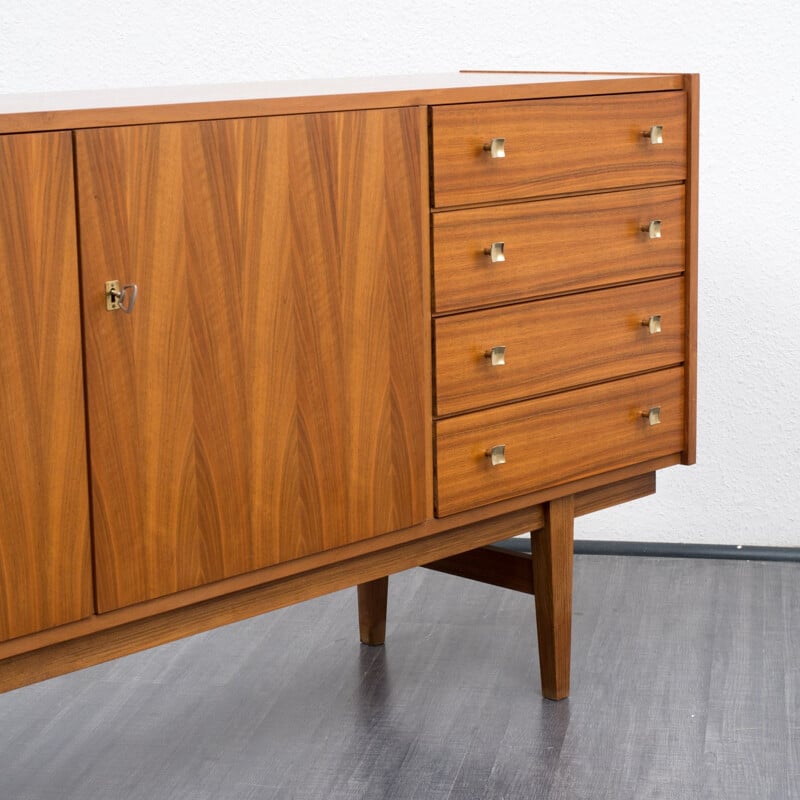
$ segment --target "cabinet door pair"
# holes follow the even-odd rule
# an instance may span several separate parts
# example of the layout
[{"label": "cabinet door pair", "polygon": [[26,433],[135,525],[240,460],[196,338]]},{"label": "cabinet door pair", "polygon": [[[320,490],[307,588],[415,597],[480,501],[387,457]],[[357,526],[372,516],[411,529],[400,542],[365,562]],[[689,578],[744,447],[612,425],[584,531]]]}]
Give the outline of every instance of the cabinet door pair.
[{"label": "cabinet door pair", "polygon": [[[421,115],[414,108],[82,130],[74,133],[76,176],[73,188],[70,134],[33,134],[13,138],[60,148],[49,160],[21,166],[18,152],[5,153],[3,160],[42,178],[30,191],[31,218],[13,244],[3,243],[0,273],[14,290],[0,300],[4,328],[12,327],[12,346],[3,348],[5,383],[0,434],[14,445],[3,448],[1,512],[13,507],[20,534],[3,527],[0,539],[4,599],[0,638],[21,635],[92,613],[87,484],[73,196],[77,193],[85,362],[96,611],[106,611],[412,525],[425,517],[425,309]],[[122,310],[107,311],[107,281],[138,286],[134,307],[131,289]],[[57,605],[59,613],[22,614],[31,595],[29,573],[39,581],[35,606]],[[33,271],[19,266],[56,243],[63,251]],[[25,460],[30,450],[30,473],[16,474],[11,460]],[[39,572],[44,562],[65,587]],[[11,178],[15,193],[28,174]],[[19,481],[25,494],[9,502]],[[5,572],[28,570],[9,581]],[[5,217],[23,214],[3,207]]]}]

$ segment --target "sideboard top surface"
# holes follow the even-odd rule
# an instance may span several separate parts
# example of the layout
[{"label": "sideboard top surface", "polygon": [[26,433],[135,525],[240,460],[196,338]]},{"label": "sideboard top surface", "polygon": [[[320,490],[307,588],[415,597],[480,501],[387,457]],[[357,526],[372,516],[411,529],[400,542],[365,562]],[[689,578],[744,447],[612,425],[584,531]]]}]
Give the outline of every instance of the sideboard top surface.
[{"label": "sideboard top surface", "polygon": [[659,91],[684,88],[684,76],[679,74],[498,72],[465,71],[457,73],[359,78],[276,81],[230,84],[65,91],[61,92],[0,95],[0,134],[7,133],[265,115],[334,111],[351,109],[534,98],[588,94],[612,94],[633,91]]}]

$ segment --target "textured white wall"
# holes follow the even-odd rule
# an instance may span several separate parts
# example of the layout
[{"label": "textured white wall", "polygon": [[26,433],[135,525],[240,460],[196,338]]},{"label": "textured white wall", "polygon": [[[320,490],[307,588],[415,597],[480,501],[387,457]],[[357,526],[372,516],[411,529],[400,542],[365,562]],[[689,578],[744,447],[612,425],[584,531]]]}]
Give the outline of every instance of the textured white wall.
[{"label": "textured white wall", "polygon": [[693,469],[677,467],[660,474],[658,495],[579,520],[578,537],[800,546],[800,410],[800,254],[800,179],[798,82],[800,78],[800,5],[794,0],[764,2],[684,0],[658,4],[634,0],[609,0],[603,3],[527,0],[436,2],[429,0],[271,3],[260,0],[139,0],[2,0],[0,7],[0,93],[291,78],[437,72],[467,67],[566,70],[692,71],[701,73],[700,304],[699,461]]}]

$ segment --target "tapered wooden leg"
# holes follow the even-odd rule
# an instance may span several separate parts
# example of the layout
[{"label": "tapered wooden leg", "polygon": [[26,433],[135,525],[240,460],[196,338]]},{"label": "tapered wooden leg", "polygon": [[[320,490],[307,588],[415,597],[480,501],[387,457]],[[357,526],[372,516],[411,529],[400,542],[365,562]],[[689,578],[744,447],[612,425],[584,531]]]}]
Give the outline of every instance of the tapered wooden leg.
[{"label": "tapered wooden leg", "polygon": [[385,639],[388,585],[388,576],[376,580],[358,585],[358,602],[360,637],[362,643],[374,646],[384,644]]},{"label": "tapered wooden leg", "polygon": [[545,523],[543,529],[532,533],[531,549],[542,693],[547,698],[558,701],[569,695],[571,637],[573,556],[574,516],[574,496],[566,496],[545,504]]}]

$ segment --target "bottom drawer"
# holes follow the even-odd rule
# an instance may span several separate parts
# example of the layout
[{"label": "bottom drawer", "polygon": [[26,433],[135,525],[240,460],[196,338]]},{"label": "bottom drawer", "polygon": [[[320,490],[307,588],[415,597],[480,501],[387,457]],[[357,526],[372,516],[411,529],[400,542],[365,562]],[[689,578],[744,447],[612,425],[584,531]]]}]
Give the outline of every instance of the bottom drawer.
[{"label": "bottom drawer", "polygon": [[[681,451],[684,446],[684,385],[683,368],[673,368],[649,374],[620,380],[443,420],[436,425],[437,516],[442,516]],[[504,462],[493,464],[491,449],[504,446]],[[660,423],[652,424],[647,412],[660,408]],[[493,461],[502,461],[499,452]]]}]

